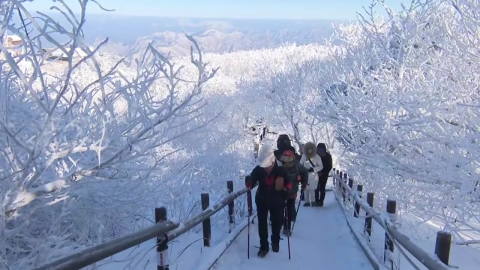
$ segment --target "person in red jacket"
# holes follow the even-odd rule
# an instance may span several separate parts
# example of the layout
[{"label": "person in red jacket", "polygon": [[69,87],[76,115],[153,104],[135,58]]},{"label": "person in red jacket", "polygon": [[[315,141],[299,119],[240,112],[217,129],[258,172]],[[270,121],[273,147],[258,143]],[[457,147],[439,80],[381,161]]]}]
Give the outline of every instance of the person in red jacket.
[{"label": "person in red jacket", "polygon": [[257,211],[258,225],[258,229],[260,241],[260,249],[258,253],[258,257],[263,257],[269,252],[268,233],[268,223],[267,218],[270,213],[271,229],[271,244],[273,252],[279,252],[280,234],[283,222],[283,215],[285,207],[285,202],[293,185],[289,182],[287,173],[284,167],[278,166],[274,154],[273,147],[267,145],[263,145],[258,158],[259,164],[255,167],[246,180],[246,185],[250,190],[258,184],[258,188],[256,193],[255,200]]}]

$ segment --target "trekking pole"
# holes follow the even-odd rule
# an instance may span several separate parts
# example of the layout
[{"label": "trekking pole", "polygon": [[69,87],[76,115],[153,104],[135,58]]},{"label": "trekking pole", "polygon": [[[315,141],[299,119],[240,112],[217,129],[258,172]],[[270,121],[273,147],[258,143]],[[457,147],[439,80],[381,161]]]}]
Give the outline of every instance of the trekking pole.
[{"label": "trekking pole", "polygon": [[[290,242],[290,234],[287,234],[288,251],[289,260],[291,259]],[[289,223],[288,211],[288,207],[286,205],[285,210],[285,215],[287,226],[290,226]],[[290,228],[288,228],[289,230],[290,232]]]},{"label": "trekking pole", "polygon": [[295,218],[295,221],[294,219],[292,226],[291,231],[292,233],[296,222],[296,220],[298,218],[298,212],[299,212],[301,201],[302,200],[299,200],[296,211],[296,216],[297,218]]},{"label": "trekking pole", "polygon": [[248,225],[247,232],[248,237],[247,240],[247,259],[249,259],[250,251],[250,219],[252,212],[252,204],[251,191],[252,190],[248,189],[247,193],[247,197],[248,215]]},{"label": "trekking pole", "polygon": [[250,255],[250,214],[248,214],[248,225],[247,225],[248,227],[247,238],[248,236],[247,241],[247,259],[249,259]]}]

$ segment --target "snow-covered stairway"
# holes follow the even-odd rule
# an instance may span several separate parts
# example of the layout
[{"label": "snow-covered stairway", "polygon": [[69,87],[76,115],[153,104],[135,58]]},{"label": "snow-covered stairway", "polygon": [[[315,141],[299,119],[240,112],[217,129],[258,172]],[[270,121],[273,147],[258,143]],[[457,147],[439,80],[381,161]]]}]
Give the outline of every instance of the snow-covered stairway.
[{"label": "snow-covered stairway", "polygon": [[246,269],[253,270],[274,269],[278,270],[285,269],[291,270],[296,269],[322,269],[329,270],[374,269],[352,234],[346,222],[344,214],[333,193],[328,192],[324,207],[304,207],[302,201],[293,233],[290,239],[291,255],[291,260],[289,260],[287,238],[283,236],[280,246],[280,253],[270,251],[265,258],[258,258],[256,254],[258,250],[259,242],[257,227],[257,222],[250,224],[250,259],[247,259],[247,228],[245,228],[212,268],[218,270],[241,270]]}]

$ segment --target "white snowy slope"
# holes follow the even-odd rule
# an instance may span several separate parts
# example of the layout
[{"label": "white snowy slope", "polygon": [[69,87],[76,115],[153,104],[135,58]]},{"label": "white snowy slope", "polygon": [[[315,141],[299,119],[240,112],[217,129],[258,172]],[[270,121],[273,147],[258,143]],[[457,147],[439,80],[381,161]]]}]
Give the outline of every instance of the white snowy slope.
[{"label": "white snowy slope", "polygon": [[247,259],[247,228],[242,232],[216,263],[212,269],[221,270],[238,270],[274,269],[278,270],[285,269],[319,269],[330,270],[373,269],[370,263],[351,233],[345,221],[345,217],[333,194],[328,191],[324,208],[303,207],[303,201],[298,214],[297,221],[290,239],[291,255],[291,260],[289,260],[287,238],[282,235],[279,253],[269,252],[265,258],[257,258],[259,242],[257,223],[250,225],[250,259]]}]

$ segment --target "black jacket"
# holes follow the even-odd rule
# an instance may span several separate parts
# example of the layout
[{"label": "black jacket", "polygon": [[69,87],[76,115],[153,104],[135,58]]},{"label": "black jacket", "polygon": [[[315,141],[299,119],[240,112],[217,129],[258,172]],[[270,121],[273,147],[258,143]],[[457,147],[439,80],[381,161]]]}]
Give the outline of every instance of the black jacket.
[{"label": "black jacket", "polygon": [[[249,177],[246,178],[246,186],[250,188],[255,187],[258,183],[258,187],[255,198],[255,202],[258,204],[271,205],[283,205],[289,193],[292,188],[292,184],[289,182],[287,173],[284,167],[278,166],[276,162],[275,162],[274,166],[269,174],[267,172],[264,168],[257,166],[254,168]],[[278,177],[283,177],[283,190],[275,190],[275,182]]]},{"label": "black jacket", "polygon": [[329,174],[331,170],[333,165],[332,164],[332,156],[327,152],[324,156],[320,156],[322,161],[323,167],[324,168],[320,171],[322,172],[322,177],[328,177]]}]

